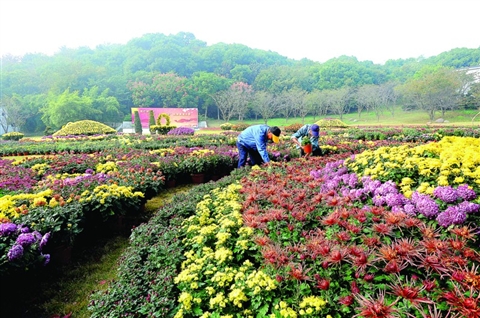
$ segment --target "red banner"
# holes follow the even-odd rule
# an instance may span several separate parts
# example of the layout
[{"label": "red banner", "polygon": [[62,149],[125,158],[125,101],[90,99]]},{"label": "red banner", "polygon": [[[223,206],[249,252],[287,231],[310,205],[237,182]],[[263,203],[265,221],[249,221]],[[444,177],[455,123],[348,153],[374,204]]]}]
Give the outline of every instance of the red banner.
[{"label": "red banner", "polygon": [[[167,114],[170,118],[170,126],[196,128],[198,125],[198,108],[131,108],[132,116],[132,123],[134,123],[134,112],[138,111],[142,127],[148,129],[149,127],[149,115],[150,111],[153,111],[155,120],[155,122],[160,114]],[[165,125],[166,120],[162,117],[161,124]]]}]

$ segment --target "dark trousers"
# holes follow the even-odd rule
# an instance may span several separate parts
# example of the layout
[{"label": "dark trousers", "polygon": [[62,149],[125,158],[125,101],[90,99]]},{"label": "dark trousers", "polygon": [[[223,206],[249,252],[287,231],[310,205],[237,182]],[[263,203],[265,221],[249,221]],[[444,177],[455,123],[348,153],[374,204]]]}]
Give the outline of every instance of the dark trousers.
[{"label": "dark trousers", "polygon": [[260,165],[264,162],[261,156],[257,150],[246,146],[242,144],[237,141],[237,143],[236,143],[239,153],[238,169],[246,165],[248,157],[250,158],[250,165]]},{"label": "dark trousers", "polygon": [[[315,149],[312,153],[311,156],[321,156],[322,154],[322,152],[320,148]],[[303,148],[300,148],[301,155],[302,157],[305,156],[306,153],[304,152]]]}]

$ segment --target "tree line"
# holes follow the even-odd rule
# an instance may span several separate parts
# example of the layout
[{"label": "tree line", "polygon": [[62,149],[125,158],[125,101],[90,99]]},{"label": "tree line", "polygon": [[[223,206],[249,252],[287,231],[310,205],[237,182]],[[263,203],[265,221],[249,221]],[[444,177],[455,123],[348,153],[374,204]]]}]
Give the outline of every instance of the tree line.
[{"label": "tree line", "polygon": [[0,112],[0,125],[6,132],[9,128],[29,133],[54,131],[71,121],[87,119],[103,122],[113,127],[126,118],[130,119],[131,107],[197,107],[203,118],[236,119],[262,118],[265,122],[280,115],[287,121],[293,117],[305,118],[308,114],[316,116],[335,114],[341,117],[346,113],[356,111],[360,115],[364,109],[372,110],[379,116],[386,111],[394,115],[394,104],[401,102],[404,107],[422,109],[433,119],[437,113],[456,108],[476,108],[480,107],[478,83],[474,83],[474,74],[467,74],[462,69],[480,65],[480,49],[456,48],[433,57],[390,60],[382,65],[367,61],[359,61],[353,56],[341,56],[322,63],[306,59],[292,60],[274,52],[252,49],[240,44],[217,44],[208,46],[192,34],[182,32],[175,35],[149,34],[133,39],[124,45],[101,45],[93,49],[84,47],[73,49],[63,47],[55,55],[34,54],[2,57],[2,86]]}]

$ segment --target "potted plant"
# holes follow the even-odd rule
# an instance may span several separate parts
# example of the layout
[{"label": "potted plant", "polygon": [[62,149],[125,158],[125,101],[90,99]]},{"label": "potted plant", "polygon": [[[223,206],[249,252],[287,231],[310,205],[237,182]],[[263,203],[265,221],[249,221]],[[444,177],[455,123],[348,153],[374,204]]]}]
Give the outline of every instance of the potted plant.
[{"label": "potted plant", "polygon": [[303,137],[301,141],[301,145],[305,154],[308,154],[312,153],[312,144],[310,138],[306,137]]}]

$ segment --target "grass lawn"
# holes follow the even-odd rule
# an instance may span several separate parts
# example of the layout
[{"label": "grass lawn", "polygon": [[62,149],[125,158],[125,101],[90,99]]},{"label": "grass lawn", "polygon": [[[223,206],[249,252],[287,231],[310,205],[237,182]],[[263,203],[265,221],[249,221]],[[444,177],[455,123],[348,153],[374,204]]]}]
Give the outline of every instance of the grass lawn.
[{"label": "grass lawn", "polygon": [[[389,113],[383,113],[378,121],[375,112],[362,112],[360,116],[356,113],[350,113],[342,116],[342,121],[346,124],[352,126],[390,126],[413,125],[427,125],[430,121],[427,113],[419,110],[411,111],[403,111],[399,105],[396,109],[393,116]],[[478,110],[464,110],[462,111],[451,111],[446,113],[443,119],[448,121],[448,123],[436,124],[446,126],[480,126],[480,116],[477,116],[472,123],[472,119],[478,112]],[[268,120],[267,124],[270,126],[277,126],[281,127],[297,123],[302,123],[302,118],[290,118],[287,120],[284,118],[273,118]],[[331,118],[340,119],[339,115],[329,115],[320,117],[306,116],[304,123],[312,123],[320,119]],[[207,119],[208,128],[218,128],[225,121],[216,119]],[[244,123],[251,124],[265,124],[263,119],[257,120],[245,120]],[[229,122],[234,124],[240,121],[233,119]],[[438,112],[436,119],[441,118]]]}]

